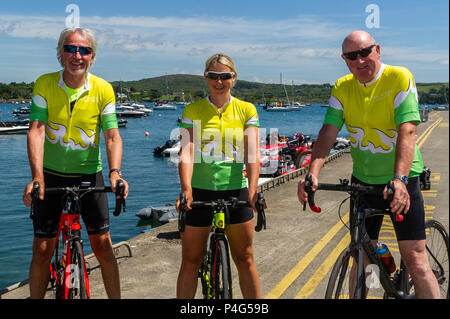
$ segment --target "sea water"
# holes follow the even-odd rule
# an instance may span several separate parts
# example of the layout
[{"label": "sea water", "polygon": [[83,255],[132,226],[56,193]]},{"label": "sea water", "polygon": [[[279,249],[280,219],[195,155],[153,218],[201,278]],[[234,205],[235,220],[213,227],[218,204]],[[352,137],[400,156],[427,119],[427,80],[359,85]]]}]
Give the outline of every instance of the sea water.
[{"label": "sea water", "polygon": [[[137,235],[143,230],[138,224],[140,219],[134,215],[142,208],[152,206],[163,206],[169,203],[173,204],[180,191],[177,166],[166,158],[153,157],[153,149],[164,144],[168,140],[173,129],[177,128],[177,120],[181,115],[184,108],[178,107],[177,111],[156,111],[144,118],[129,118],[126,128],[120,128],[120,133],[123,140],[122,174],[130,186],[129,196],[126,202],[127,212],[117,217],[110,215],[111,226],[110,230],[113,244],[126,240]],[[25,207],[22,201],[24,187],[32,180],[28,162],[26,143],[26,134],[10,136],[0,135],[0,290],[17,282],[27,279],[31,255],[33,236],[32,221],[29,217],[29,208]],[[260,119],[261,135],[270,133],[271,129],[277,129],[280,135],[291,135],[298,132],[317,138],[326,109],[317,103],[295,112],[268,112],[257,106]],[[15,120],[11,111],[22,105],[10,104],[0,104],[1,121]],[[103,138],[101,140],[102,158],[106,173],[104,175],[106,184],[109,184],[107,160]],[[85,230],[83,231],[85,254],[91,252]],[[108,194],[111,212],[115,203],[113,195]],[[341,134],[345,137],[346,131],[342,130]],[[144,103],[151,107],[152,103]]]}]

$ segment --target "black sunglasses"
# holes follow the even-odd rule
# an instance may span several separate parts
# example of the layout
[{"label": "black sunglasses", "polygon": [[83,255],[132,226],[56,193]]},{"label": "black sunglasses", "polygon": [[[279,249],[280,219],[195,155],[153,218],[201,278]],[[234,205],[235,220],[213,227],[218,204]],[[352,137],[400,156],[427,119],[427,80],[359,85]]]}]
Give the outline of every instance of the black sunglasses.
[{"label": "black sunglasses", "polygon": [[373,47],[377,46],[374,44],[366,48],[356,51],[351,52],[343,53],[343,55],[346,59],[354,61],[355,60],[356,60],[358,55],[359,55],[363,58],[366,58],[372,51]]},{"label": "black sunglasses", "polygon": [[212,80],[216,80],[219,78],[222,80],[228,80],[233,78],[235,74],[234,72],[221,72],[207,71],[205,74],[207,78]]},{"label": "black sunglasses", "polygon": [[81,53],[79,54],[82,55],[86,55],[91,54],[93,50],[92,49],[91,47],[80,46],[70,45],[64,45],[63,48],[64,52],[68,52],[69,53],[74,54],[77,52]]}]

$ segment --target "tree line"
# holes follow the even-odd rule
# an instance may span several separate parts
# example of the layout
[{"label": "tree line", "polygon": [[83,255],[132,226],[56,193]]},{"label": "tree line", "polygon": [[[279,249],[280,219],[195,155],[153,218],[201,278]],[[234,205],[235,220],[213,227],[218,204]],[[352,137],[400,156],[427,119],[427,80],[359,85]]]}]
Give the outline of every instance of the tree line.
[{"label": "tree line", "polygon": [[[208,88],[202,77],[203,76],[179,74],[151,78],[134,81],[117,81],[111,82],[119,100],[128,100],[141,102],[172,101],[176,102],[181,101],[191,102],[207,96]],[[333,86],[329,84],[312,84],[292,85],[270,84],[238,80],[231,93],[238,98],[255,103],[283,102],[292,101],[304,103],[327,103]],[[420,104],[448,104],[449,87],[448,83],[417,83]],[[30,101],[34,83],[20,83],[12,82],[8,84],[0,83],[0,101]]]}]

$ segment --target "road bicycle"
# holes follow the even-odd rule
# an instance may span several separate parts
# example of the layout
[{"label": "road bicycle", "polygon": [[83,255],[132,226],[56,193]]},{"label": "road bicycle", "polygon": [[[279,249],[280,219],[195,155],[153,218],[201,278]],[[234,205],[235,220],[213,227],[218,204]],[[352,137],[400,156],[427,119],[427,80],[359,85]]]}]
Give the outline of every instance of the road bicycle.
[{"label": "road bicycle", "polygon": [[[230,198],[229,200],[221,199],[210,201],[194,201],[190,204],[192,208],[202,208],[206,207],[210,209],[212,214],[212,224],[205,250],[203,261],[199,271],[199,276],[202,287],[202,292],[204,299],[233,299],[233,294],[230,259],[228,243],[225,234],[229,220],[229,209],[233,209],[241,207],[250,207],[249,201],[240,201],[236,198]],[[266,222],[264,208],[266,207],[264,198],[262,193],[258,193],[258,198],[256,206],[257,210],[257,224],[254,230],[258,232],[266,228]],[[187,211],[185,194],[181,192],[180,199],[179,228],[180,232],[184,232]]]},{"label": "road bicycle", "polygon": [[[86,265],[81,236],[80,211],[81,207],[81,199],[86,195],[90,193],[101,193],[112,192],[111,187],[91,187],[89,182],[81,182],[80,186],[47,188],[45,190],[45,195],[49,195],[62,194],[61,201],[63,209],[56,239],[56,245],[53,260],[50,265],[50,289],[54,289],[56,299],[86,299],[90,298],[89,285],[89,270]],[[124,185],[121,180],[117,182],[116,195],[116,205],[113,215],[118,216],[123,208],[124,213],[127,210],[124,198]],[[39,189],[39,183],[35,182],[33,186],[31,211],[30,218],[33,218],[35,204],[38,199]]]},{"label": "road bicycle", "polygon": [[[414,284],[402,259],[400,263],[400,267],[391,274],[377,253],[366,231],[365,220],[373,216],[382,215],[392,215],[391,211],[368,208],[359,209],[363,201],[362,196],[367,195],[380,195],[385,187],[367,186],[355,184],[349,185],[348,179],[341,179],[339,184],[327,184],[319,183],[317,189],[335,191],[347,192],[354,201],[353,209],[350,213],[350,219],[354,221],[350,229],[351,241],[348,247],[344,249],[337,259],[333,267],[328,283],[325,296],[326,299],[365,299],[369,288],[373,285],[378,286],[379,282],[384,290],[383,298],[408,299],[415,299]],[[427,220],[425,225],[426,229],[426,250],[432,270],[438,281],[442,298],[449,299],[449,239],[448,234],[443,225],[436,220]],[[312,185],[311,175],[309,173],[305,179],[305,190],[308,194],[308,203],[312,211],[320,213],[321,209],[314,204],[314,193],[311,189]],[[391,181],[387,187],[392,201],[394,185]],[[407,215],[396,215],[396,221],[401,222]],[[369,265],[364,268],[364,252],[369,260]],[[366,271],[371,273],[366,278]]]}]

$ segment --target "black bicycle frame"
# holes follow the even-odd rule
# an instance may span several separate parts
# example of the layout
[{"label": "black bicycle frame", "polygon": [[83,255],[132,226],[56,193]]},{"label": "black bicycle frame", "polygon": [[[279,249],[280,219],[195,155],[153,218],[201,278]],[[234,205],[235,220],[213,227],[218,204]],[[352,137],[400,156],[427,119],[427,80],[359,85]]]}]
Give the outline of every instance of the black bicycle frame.
[{"label": "black bicycle frame", "polygon": [[351,230],[351,240],[350,247],[356,247],[358,252],[358,266],[357,275],[356,298],[360,299],[364,297],[366,292],[365,281],[366,279],[364,265],[364,252],[365,252],[370,262],[378,266],[379,272],[379,280],[387,295],[402,299],[406,297],[404,293],[398,289],[407,284],[402,281],[404,277],[400,275],[400,283],[399,287],[396,287],[390,277],[390,275],[375,250],[365,228],[365,219],[373,216],[390,214],[385,210],[366,208],[361,210],[357,210],[359,197],[356,195],[353,215],[355,224]]}]

